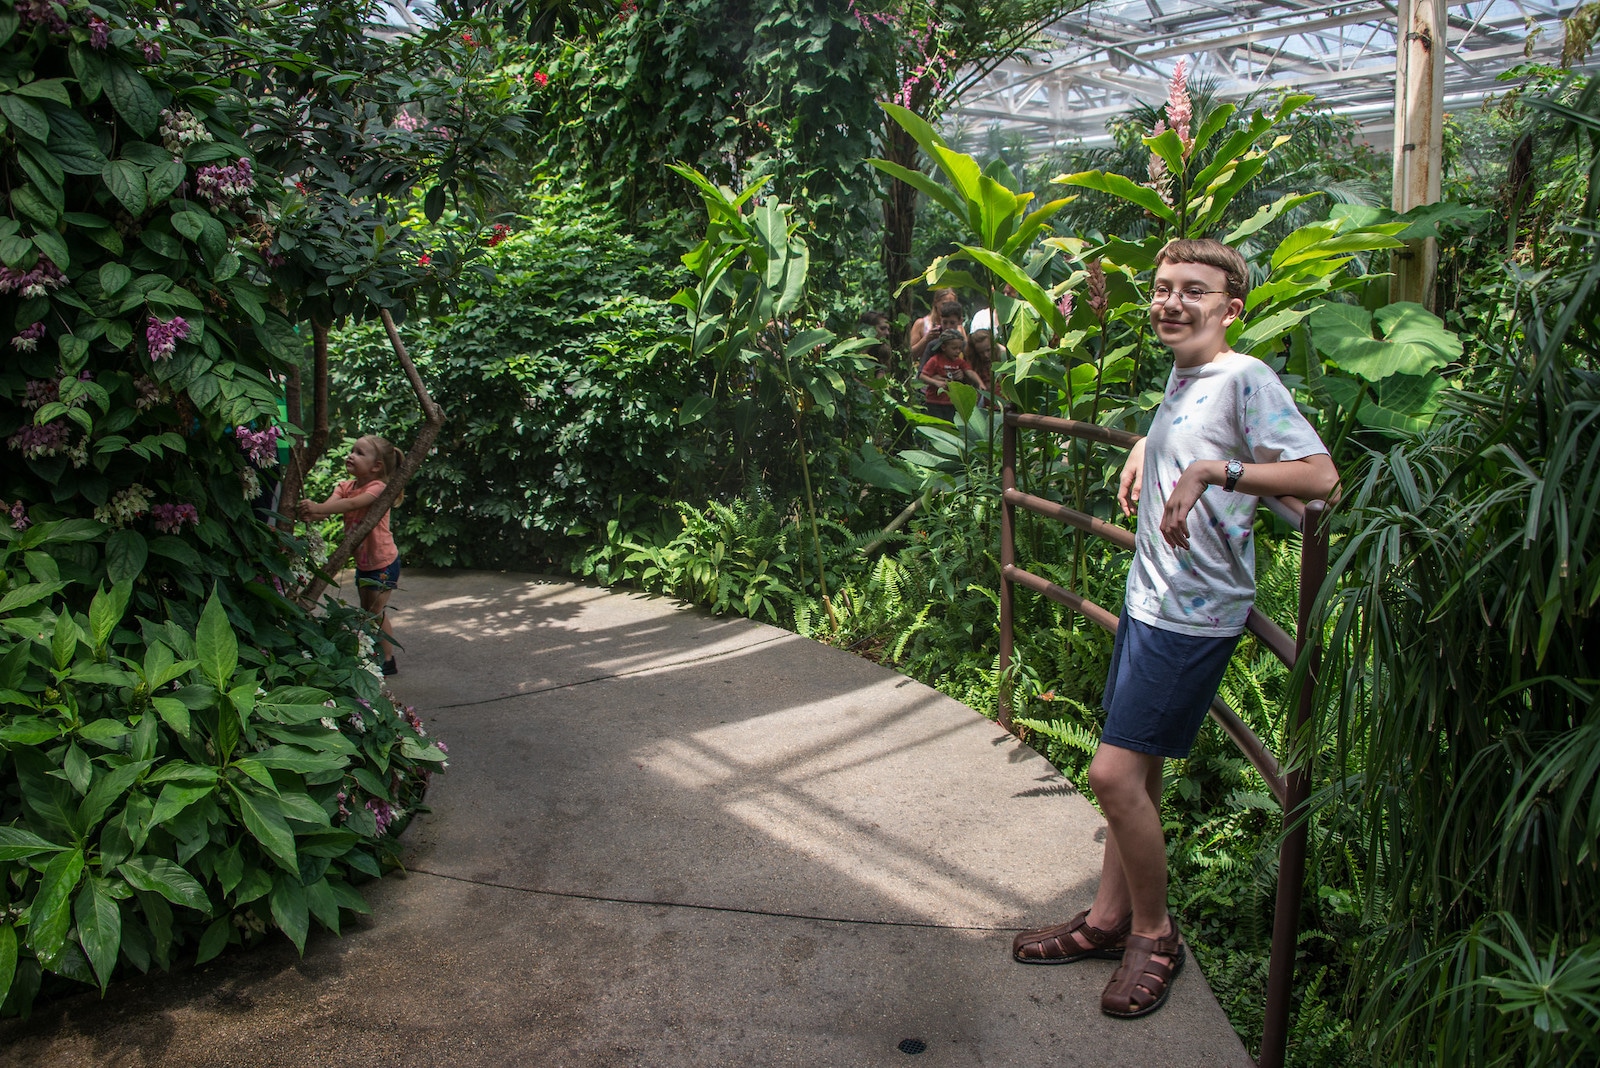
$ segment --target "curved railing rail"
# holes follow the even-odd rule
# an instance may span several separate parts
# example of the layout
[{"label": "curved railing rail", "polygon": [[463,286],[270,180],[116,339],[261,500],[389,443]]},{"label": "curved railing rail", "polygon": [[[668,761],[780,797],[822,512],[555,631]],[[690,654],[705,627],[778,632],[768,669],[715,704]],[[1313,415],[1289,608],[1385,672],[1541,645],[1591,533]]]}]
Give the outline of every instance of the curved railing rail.
[{"label": "curved railing rail", "polygon": [[[1220,697],[1214,700],[1209,713],[1264,779],[1283,810],[1285,833],[1281,848],[1260,1068],[1282,1068],[1286,1051],[1292,982],[1307,849],[1306,805],[1310,787],[1304,758],[1281,761]],[[1016,489],[1016,449],[1018,429],[1041,430],[1128,450],[1141,438],[1137,435],[1091,423],[1008,411],[1004,419],[1003,441],[999,669],[1003,679],[1011,663],[1014,644],[1013,588],[1020,585],[1071,609],[1113,633],[1118,621],[1114,614],[1077,593],[1018,567],[1015,558],[1015,524],[1017,507],[1060,522],[1131,551],[1135,535],[1129,530]],[[1325,501],[1303,502],[1287,498],[1263,499],[1262,503],[1303,534],[1298,613],[1294,638],[1269,617],[1253,610],[1247,619],[1246,629],[1292,670],[1304,655],[1309,660],[1287,736],[1291,745],[1305,742],[1313,710],[1314,674],[1318,667],[1319,649],[1306,647],[1310,639],[1312,607],[1327,573],[1328,547]],[[1002,725],[1011,730],[1008,687],[1002,683],[999,713]]]}]

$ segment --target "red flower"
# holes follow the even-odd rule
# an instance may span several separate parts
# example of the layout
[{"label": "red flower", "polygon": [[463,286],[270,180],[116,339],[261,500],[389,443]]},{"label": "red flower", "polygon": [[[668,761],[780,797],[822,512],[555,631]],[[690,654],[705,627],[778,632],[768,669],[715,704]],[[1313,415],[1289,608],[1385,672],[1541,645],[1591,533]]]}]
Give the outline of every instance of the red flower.
[{"label": "red flower", "polygon": [[490,235],[487,240],[488,247],[493,247],[503,242],[510,234],[510,228],[508,224],[502,223],[497,223],[492,226]]},{"label": "red flower", "polygon": [[428,266],[432,264],[431,256],[424,254],[419,256],[417,262],[419,266]]},{"label": "red flower", "polygon": [[463,43],[470,47],[476,48],[478,44],[470,33],[465,33],[465,32],[460,35]]},{"label": "red flower", "polygon": [[303,194],[308,193],[308,188],[305,182],[301,181],[295,181],[295,187],[297,191]]},{"label": "red flower", "polygon": [[549,79],[547,74],[542,71],[538,71],[533,76],[533,80],[536,87],[541,88],[546,86]]}]

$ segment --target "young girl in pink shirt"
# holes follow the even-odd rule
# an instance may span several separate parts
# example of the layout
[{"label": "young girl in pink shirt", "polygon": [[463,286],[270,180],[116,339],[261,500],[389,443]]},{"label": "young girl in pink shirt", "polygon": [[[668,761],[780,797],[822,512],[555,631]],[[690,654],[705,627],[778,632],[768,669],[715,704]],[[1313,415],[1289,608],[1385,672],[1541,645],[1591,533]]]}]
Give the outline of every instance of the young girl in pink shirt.
[{"label": "young girl in pink shirt", "polygon": [[[370,508],[386,488],[386,481],[399,469],[400,457],[398,450],[384,438],[368,435],[358,439],[345,460],[345,468],[352,478],[338,484],[328,499],[320,503],[307,500],[300,501],[300,518],[307,521],[341,513],[346,532],[362,523]],[[385,611],[390,595],[397,586],[400,572],[400,557],[390,530],[389,516],[386,512],[372,531],[358,546],[355,555],[357,586],[362,608],[378,618],[382,636],[383,673],[387,676],[397,672],[391,641],[393,633]]]}]

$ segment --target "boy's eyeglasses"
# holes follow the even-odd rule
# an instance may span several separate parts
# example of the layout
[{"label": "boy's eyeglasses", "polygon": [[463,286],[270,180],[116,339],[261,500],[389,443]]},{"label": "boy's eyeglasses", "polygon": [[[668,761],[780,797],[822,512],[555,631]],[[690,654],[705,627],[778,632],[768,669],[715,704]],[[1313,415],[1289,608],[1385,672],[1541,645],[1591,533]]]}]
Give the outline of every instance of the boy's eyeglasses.
[{"label": "boy's eyeglasses", "polygon": [[1197,287],[1190,287],[1175,291],[1164,285],[1158,285],[1153,288],[1151,295],[1151,303],[1155,305],[1165,304],[1175,293],[1183,304],[1191,305],[1198,304],[1205,295],[1216,293],[1226,293],[1226,290],[1208,290]]}]

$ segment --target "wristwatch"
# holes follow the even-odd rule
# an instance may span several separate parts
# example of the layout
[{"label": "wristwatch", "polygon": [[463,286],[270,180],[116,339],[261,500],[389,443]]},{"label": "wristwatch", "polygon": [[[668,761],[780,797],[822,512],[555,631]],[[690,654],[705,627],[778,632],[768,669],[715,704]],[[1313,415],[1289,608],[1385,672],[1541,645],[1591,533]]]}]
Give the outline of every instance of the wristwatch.
[{"label": "wristwatch", "polygon": [[1223,484],[1223,489],[1228,492],[1233,492],[1244,471],[1243,462],[1237,459],[1230,459],[1227,463],[1225,469],[1225,480]]}]

